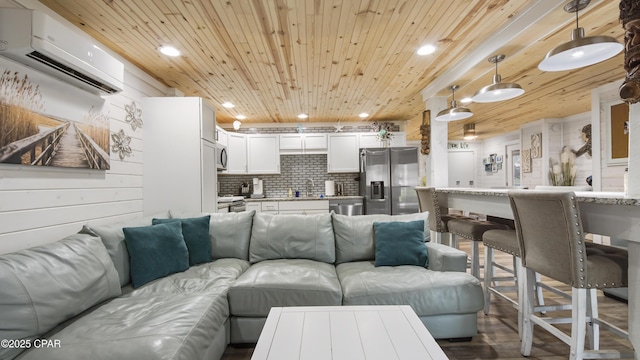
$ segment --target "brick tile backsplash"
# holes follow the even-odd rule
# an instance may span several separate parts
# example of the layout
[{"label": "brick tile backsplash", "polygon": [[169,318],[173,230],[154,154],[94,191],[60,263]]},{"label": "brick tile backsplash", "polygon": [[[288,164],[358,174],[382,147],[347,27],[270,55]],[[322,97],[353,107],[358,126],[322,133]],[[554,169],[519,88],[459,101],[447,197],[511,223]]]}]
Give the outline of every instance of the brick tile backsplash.
[{"label": "brick tile backsplash", "polygon": [[[247,182],[251,187],[253,193],[252,182],[253,177],[257,177],[263,180],[263,188],[265,196],[270,197],[287,197],[289,187],[295,192],[297,188],[300,192],[302,197],[305,193],[305,183],[306,179],[312,179],[314,183],[313,196],[324,194],[325,188],[324,182],[327,180],[333,180],[344,185],[344,195],[350,196],[358,195],[359,189],[359,183],[354,179],[358,177],[359,173],[327,173],[327,154],[304,154],[302,155],[281,155],[281,174],[275,175],[224,175],[218,174],[218,180],[220,184],[220,195],[238,194],[241,182]],[[261,129],[263,133],[265,129]]]}]

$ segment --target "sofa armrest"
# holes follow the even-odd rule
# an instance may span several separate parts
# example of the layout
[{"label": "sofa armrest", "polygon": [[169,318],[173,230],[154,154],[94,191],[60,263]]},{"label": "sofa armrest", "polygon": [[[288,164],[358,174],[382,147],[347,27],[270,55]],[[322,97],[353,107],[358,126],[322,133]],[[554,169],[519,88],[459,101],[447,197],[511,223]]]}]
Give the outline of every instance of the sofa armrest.
[{"label": "sofa armrest", "polygon": [[424,245],[426,245],[428,252],[429,263],[428,268],[435,271],[451,271],[466,272],[467,256],[465,252],[446,245],[428,242]]}]

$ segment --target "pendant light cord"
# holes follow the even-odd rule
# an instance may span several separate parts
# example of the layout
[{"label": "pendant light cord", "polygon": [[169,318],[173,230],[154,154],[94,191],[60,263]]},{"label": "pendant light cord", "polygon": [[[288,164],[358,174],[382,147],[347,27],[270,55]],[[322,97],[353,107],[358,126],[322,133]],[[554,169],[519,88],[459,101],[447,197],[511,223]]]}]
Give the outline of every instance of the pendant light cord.
[{"label": "pendant light cord", "polygon": [[576,12],[575,10],[576,16],[576,28],[579,28],[579,14],[578,16],[579,9],[580,8],[576,7]]}]

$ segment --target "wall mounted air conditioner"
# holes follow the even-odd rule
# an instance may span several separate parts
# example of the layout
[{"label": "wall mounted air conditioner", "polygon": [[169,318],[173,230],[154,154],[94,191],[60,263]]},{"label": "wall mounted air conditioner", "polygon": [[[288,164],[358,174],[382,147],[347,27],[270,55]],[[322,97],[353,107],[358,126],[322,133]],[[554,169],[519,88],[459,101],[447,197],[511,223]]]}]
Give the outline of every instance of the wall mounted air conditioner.
[{"label": "wall mounted air conditioner", "polygon": [[78,33],[42,12],[36,10],[22,9],[0,8],[0,55],[4,56],[61,79],[76,86],[98,94],[113,94],[122,91],[124,76],[124,64]]}]

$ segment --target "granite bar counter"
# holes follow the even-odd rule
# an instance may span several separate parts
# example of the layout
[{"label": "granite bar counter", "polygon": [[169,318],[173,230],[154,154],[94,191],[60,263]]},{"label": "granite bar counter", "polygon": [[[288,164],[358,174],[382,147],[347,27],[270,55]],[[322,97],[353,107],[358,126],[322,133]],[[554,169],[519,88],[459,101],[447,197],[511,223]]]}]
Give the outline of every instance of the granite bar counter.
[{"label": "granite bar counter", "polygon": [[314,197],[276,197],[254,198],[246,198],[244,202],[271,202],[294,201],[303,201],[324,200],[336,200],[359,199],[363,199],[363,196],[326,196],[322,198],[316,196]]}]

